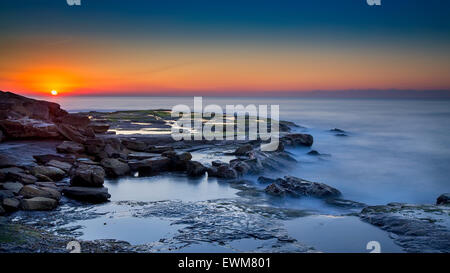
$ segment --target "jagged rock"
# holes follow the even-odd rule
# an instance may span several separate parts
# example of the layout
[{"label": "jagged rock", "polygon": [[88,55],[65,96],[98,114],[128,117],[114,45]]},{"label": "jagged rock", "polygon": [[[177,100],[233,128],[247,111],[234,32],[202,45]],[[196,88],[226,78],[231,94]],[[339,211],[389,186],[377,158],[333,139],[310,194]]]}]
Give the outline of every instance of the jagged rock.
[{"label": "jagged rock", "polygon": [[107,159],[103,159],[100,163],[103,167],[105,170],[107,176],[111,177],[115,177],[122,176],[130,172],[130,168],[127,163],[125,163],[117,159],[111,158],[105,158]]},{"label": "jagged rock", "polygon": [[295,177],[289,176],[285,176],[284,179],[277,179],[274,183],[270,185],[266,188],[266,192],[270,194],[274,188],[274,186],[279,186],[275,188],[278,189],[279,188],[283,189],[283,192],[288,193],[295,196],[309,196],[322,198],[335,197],[341,195],[340,191],[334,188],[322,183],[312,182],[302,179]]},{"label": "jagged rock", "polygon": [[15,196],[14,195],[13,191],[9,190],[0,190],[0,201],[7,198],[11,198]]},{"label": "jagged rock", "polygon": [[211,162],[212,166],[217,167],[221,165],[225,165],[228,164],[224,162],[219,160],[215,160]]},{"label": "jagged rock", "polygon": [[341,129],[337,128],[334,128],[329,130],[331,132],[341,133],[345,133],[345,131]]},{"label": "jagged rock", "polygon": [[238,177],[238,174],[236,170],[228,165],[229,164],[224,164],[226,165],[221,165],[217,167],[212,167],[207,169],[208,175],[208,176],[221,178],[228,179],[234,179]]},{"label": "jagged rock", "polygon": [[81,131],[75,127],[71,125],[65,124],[58,124],[57,127],[59,133],[67,139],[78,143],[83,143],[86,141],[87,137],[81,133]]},{"label": "jagged rock", "polygon": [[47,163],[45,164],[48,166],[55,167],[60,169],[67,173],[69,172],[72,167],[72,165],[66,162],[62,162],[57,160],[51,160]]},{"label": "jagged rock", "polygon": [[104,182],[105,172],[103,168],[99,166],[95,165],[83,164],[78,164],[78,166],[71,171],[71,177],[70,184],[73,186],[98,187],[102,187]]},{"label": "jagged rock", "polygon": [[86,116],[79,114],[68,114],[56,118],[54,121],[58,123],[66,125],[70,125],[76,128],[78,128],[85,129],[90,123],[90,119]]},{"label": "jagged rock", "polygon": [[132,170],[140,172],[139,173],[139,175],[150,175],[161,172],[170,170],[169,169],[171,164],[171,160],[169,158],[160,156],[158,157],[157,157],[146,159],[139,161],[130,161],[129,164]]},{"label": "jagged rock", "polygon": [[63,190],[63,194],[68,197],[71,198],[78,200],[83,201],[94,203],[99,203],[107,201],[111,196],[108,192],[108,189],[105,187],[94,188],[88,187],[65,187]]},{"label": "jagged rock", "polygon": [[235,169],[238,173],[240,175],[244,175],[250,172],[251,168],[247,163],[238,159],[236,159],[231,161],[230,162],[230,166]]},{"label": "jagged rock", "polygon": [[441,195],[437,198],[437,200],[436,204],[441,205],[446,205],[450,204],[450,193],[445,193]]},{"label": "jagged rock", "polygon": [[132,140],[128,139],[126,140],[122,140],[122,144],[127,148],[134,151],[145,152],[148,146],[145,142],[136,140]]},{"label": "jagged rock", "polygon": [[253,146],[249,144],[245,144],[247,145],[244,145],[236,149],[234,152],[235,155],[245,155],[249,152],[253,150]]},{"label": "jagged rock", "polygon": [[36,166],[32,168],[32,172],[37,178],[39,174],[40,175],[45,176],[51,179],[51,181],[58,181],[64,178],[66,174],[64,171],[58,168],[50,166]]},{"label": "jagged rock", "polygon": [[295,133],[297,134],[289,134],[281,138],[281,140],[284,144],[288,145],[292,145],[294,146],[298,145],[305,146],[312,146],[313,142],[313,138],[311,135],[307,134]]},{"label": "jagged rock", "polygon": [[56,160],[61,162],[65,162],[71,164],[75,163],[75,159],[72,155],[68,156],[62,156],[50,154],[45,154],[43,155],[33,155],[33,158],[40,164],[46,164],[52,160]]},{"label": "jagged rock", "polygon": [[6,212],[12,212],[18,210],[20,207],[20,202],[18,199],[14,198],[5,198],[7,199],[3,199],[2,205]]},{"label": "jagged rock", "polygon": [[279,196],[283,196],[287,193],[286,192],[285,188],[280,186],[280,185],[273,183],[265,188],[265,192],[272,195]]},{"label": "jagged rock", "polygon": [[27,210],[51,210],[57,207],[58,203],[55,199],[43,197],[33,197],[35,198],[25,199],[21,200],[21,205],[22,209]]},{"label": "jagged rock", "polygon": [[26,185],[20,190],[19,194],[23,196],[25,197],[23,198],[43,197],[50,198],[57,200],[61,199],[61,194],[56,190],[52,188],[44,187],[39,187],[35,185]]},{"label": "jagged rock", "polygon": [[102,134],[107,132],[110,127],[110,125],[106,123],[102,122],[90,122],[88,126],[90,129],[91,127],[93,131],[98,134]]},{"label": "jagged rock", "polygon": [[26,173],[23,169],[16,167],[11,167],[9,168],[4,168],[0,169],[0,175],[3,175],[7,180],[20,182],[24,184],[32,184],[36,182],[37,178],[32,175]]},{"label": "jagged rock", "polygon": [[23,184],[22,184],[18,182],[7,182],[2,184],[3,189],[8,190],[14,193],[14,194],[18,194],[21,189],[23,188]]},{"label": "jagged rock", "polygon": [[187,164],[187,174],[190,176],[195,177],[204,175],[206,171],[206,167],[201,164],[200,162],[196,161],[188,161]]},{"label": "jagged rock", "polygon": [[184,171],[187,170],[188,165],[187,165],[190,160],[192,159],[192,157],[191,153],[187,152],[166,151],[161,154],[161,155],[170,159],[171,161],[171,169],[180,171]]},{"label": "jagged rock", "polygon": [[71,141],[65,141],[56,147],[56,150],[60,153],[79,154],[83,153],[85,149],[84,146],[78,143]]},{"label": "jagged rock", "polygon": [[5,134],[10,138],[16,139],[31,138],[56,138],[60,137],[60,135],[55,124],[48,122],[42,120],[32,119],[28,117],[24,117],[17,119],[8,119],[0,120],[0,127]]}]

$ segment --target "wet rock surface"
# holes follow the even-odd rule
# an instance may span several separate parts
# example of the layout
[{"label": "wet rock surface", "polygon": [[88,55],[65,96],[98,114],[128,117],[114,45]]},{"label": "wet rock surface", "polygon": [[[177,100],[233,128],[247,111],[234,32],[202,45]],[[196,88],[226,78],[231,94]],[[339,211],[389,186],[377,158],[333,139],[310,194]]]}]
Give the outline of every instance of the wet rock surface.
[{"label": "wet rock surface", "polygon": [[[278,196],[283,196],[287,194],[294,196],[309,196],[321,198],[332,197],[336,197],[341,195],[340,191],[332,187],[322,183],[312,182],[302,179],[295,177],[290,176],[286,176],[282,179],[276,179],[273,183],[266,187],[265,191],[266,193]],[[267,181],[267,178],[261,178],[262,181]]]},{"label": "wet rock surface", "polygon": [[446,206],[424,205],[418,205],[395,203],[378,206],[371,206],[363,209],[360,214],[361,219],[391,233],[391,236],[397,244],[404,248],[408,252],[448,252],[450,248],[450,207]]}]

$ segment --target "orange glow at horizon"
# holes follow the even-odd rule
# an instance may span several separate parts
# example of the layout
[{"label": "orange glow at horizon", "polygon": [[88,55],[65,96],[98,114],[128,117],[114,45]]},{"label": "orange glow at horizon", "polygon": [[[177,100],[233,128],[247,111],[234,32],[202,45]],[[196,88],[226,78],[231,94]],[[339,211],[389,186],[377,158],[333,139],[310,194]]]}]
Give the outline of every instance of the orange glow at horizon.
[{"label": "orange glow at horizon", "polygon": [[154,49],[146,43],[112,44],[98,40],[94,47],[88,43],[41,46],[31,51],[24,48],[11,46],[1,49],[6,51],[0,66],[0,90],[40,95],[50,94],[48,90],[57,90],[57,96],[71,95],[122,94],[129,92],[147,94],[168,92],[181,95],[190,92],[209,92],[214,95],[223,92],[229,94],[245,92],[251,94],[256,92],[367,89],[450,89],[450,61],[448,55],[443,56],[431,51],[423,53],[419,49],[413,52],[403,49],[344,48],[314,47],[310,46],[288,47],[284,45],[245,45],[181,46],[171,45]]}]

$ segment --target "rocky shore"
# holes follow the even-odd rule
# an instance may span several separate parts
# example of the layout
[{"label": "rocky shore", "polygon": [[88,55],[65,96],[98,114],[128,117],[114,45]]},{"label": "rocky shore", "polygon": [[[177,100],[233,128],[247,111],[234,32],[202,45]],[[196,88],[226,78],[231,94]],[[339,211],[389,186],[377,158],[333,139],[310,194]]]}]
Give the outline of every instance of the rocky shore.
[{"label": "rocky shore", "polygon": [[[174,141],[169,134],[140,135],[136,134],[123,135],[115,134],[118,129],[133,131],[148,127],[155,131],[169,132],[173,121],[167,110],[123,111],[108,113],[93,112],[73,114],[61,109],[58,104],[26,98],[12,93],[0,91],[0,141],[5,144],[20,140],[27,141],[30,149],[22,154],[0,153],[0,215],[10,216],[19,211],[52,211],[60,206],[63,197],[84,205],[108,202],[111,196],[104,184],[105,178],[156,176],[165,173],[180,173],[190,177],[200,177],[205,175],[226,181],[246,195],[258,195],[263,194],[280,198],[318,198],[336,206],[357,208],[361,210],[358,214],[361,219],[391,233],[397,243],[408,252],[450,252],[449,212],[449,194],[439,196],[435,205],[416,205],[394,204],[372,207],[353,201],[340,199],[342,194],[339,190],[323,183],[309,181],[295,177],[272,178],[261,176],[268,172],[283,169],[296,161],[284,148],[297,146],[312,147],[314,140],[312,135],[292,131],[297,125],[287,122],[280,122],[281,136],[279,150],[272,152],[265,152],[260,149],[261,141]],[[53,252],[61,248],[60,243],[68,240],[29,227],[9,222],[2,218],[1,251],[35,251],[33,245],[42,245],[43,238],[49,242],[40,250]],[[228,162],[213,160],[209,165],[193,160],[192,151],[211,146],[221,149],[223,153],[235,157]],[[90,252],[135,251],[127,242],[107,241],[88,242]],[[245,177],[259,175],[258,183],[266,186],[263,191],[246,184]],[[27,244],[20,248],[13,236],[23,236]],[[340,136],[347,136],[348,132],[336,128],[329,130]],[[311,150],[308,154],[321,156],[317,151]],[[12,235],[14,230],[20,230],[20,235]],[[423,219],[422,212],[432,213]]]}]

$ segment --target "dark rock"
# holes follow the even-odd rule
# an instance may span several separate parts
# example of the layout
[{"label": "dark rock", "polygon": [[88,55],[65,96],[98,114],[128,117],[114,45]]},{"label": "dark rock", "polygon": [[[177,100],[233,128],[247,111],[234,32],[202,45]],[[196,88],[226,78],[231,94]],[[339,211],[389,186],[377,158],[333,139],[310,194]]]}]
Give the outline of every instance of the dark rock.
[{"label": "dark rock", "polygon": [[75,127],[71,125],[65,124],[58,124],[57,127],[59,133],[67,139],[78,143],[83,143],[85,142],[87,138],[80,130]]},{"label": "dark rock", "polygon": [[79,163],[71,172],[71,178],[70,183],[72,186],[93,187],[102,187],[104,182],[105,172],[103,168],[99,166],[95,165],[85,164]]},{"label": "dark rock", "polygon": [[9,190],[0,190],[0,201],[7,198],[11,198],[15,196],[14,195],[13,191]]},{"label": "dark rock", "polygon": [[43,197],[32,197],[34,198],[26,199],[22,199],[21,204],[22,209],[25,210],[51,210],[57,207],[58,203],[55,199]]},{"label": "dark rock", "polygon": [[54,121],[57,123],[66,125],[70,125],[76,128],[79,128],[86,129],[87,127],[90,123],[90,119],[86,116],[78,114],[68,114],[56,118]]},{"label": "dark rock", "polygon": [[3,142],[6,138],[6,137],[3,132],[3,131],[0,130],[0,143]]},{"label": "dark rock", "polygon": [[279,196],[284,196],[286,193],[286,189],[277,184],[273,183],[274,184],[271,184],[265,188],[265,192],[272,195]]},{"label": "dark rock", "polygon": [[20,190],[19,194],[23,196],[25,197],[23,198],[43,197],[50,198],[57,200],[61,199],[61,194],[56,190],[52,188],[43,187],[39,187],[35,185],[26,185]]},{"label": "dark rock", "polygon": [[49,188],[58,190],[58,188],[56,184],[57,183],[51,182],[36,182],[35,185],[40,187],[43,188]]},{"label": "dark rock", "polygon": [[84,146],[78,143],[71,141],[65,141],[56,147],[56,150],[60,153],[79,154],[83,153],[85,149]]},{"label": "dark rock", "polygon": [[24,184],[32,184],[36,182],[37,178],[32,175],[26,173],[23,169],[15,167],[11,167],[9,168],[4,168],[0,169],[0,175],[3,175],[7,180],[20,182]]},{"label": "dark rock", "polygon": [[308,155],[317,156],[321,155],[318,151],[314,150],[312,150],[307,153]]},{"label": "dark rock", "polygon": [[41,120],[31,119],[27,117],[23,117],[19,119],[8,119],[0,120],[0,127],[7,137],[13,139],[36,138],[59,138],[60,135],[55,124]]},{"label": "dark rock", "polygon": [[72,164],[75,162],[75,158],[72,156],[62,156],[50,154],[47,154],[43,155],[34,155],[33,158],[40,164],[46,164],[52,160],[56,160],[61,162],[65,162],[71,164]]},{"label": "dark rock", "polygon": [[145,175],[150,175],[165,171],[168,171],[171,164],[171,160],[169,158],[160,156],[159,157],[155,157],[138,161],[129,161],[129,165],[132,170],[134,171],[138,171],[140,176]]},{"label": "dark rock", "polygon": [[208,176],[221,178],[228,179],[234,179],[238,177],[238,174],[236,170],[231,167],[227,164],[223,165],[221,165],[217,167],[212,167],[207,169],[208,175]]},{"label": "dark rock", "polygon": [[20,202],[18,199],[14,198],[5,198],[7,199],[3,199],[2,205],[5,210],[5,211],[10,212],[17,211],[20,207]]},{"label": "dark rock", "polygon": [[18,194],[21,189],[23,188],[23,184],[22,184],[18,182],[7,182],[2,184],[3,189],[8,190],[14,193],[14,194]]},{"label": "dark rock", "polygon": [[235,155],[245,155],[249,152],[253,150],[253,146],[249,144],[245,144],[247,145],[244,145],[236,149],[234,152]]},{"label": "dark rock", "polygon": [[5,214],[5,210],[0,204],[0,216]]},{"label": "dark rock", "polygon": [[329,130],[331,132],[341,133],[345,133],[345,131],[341,129],[337,128],[334,128]]},{"label": "dark rock", "polygon": [[297,134],[289,134],[281,138],[281,141],[286,145],[290,145],[297,146],[295,145],[308,146],[312,146],[313,142],[313,138],[311,135],[307,134],[295,133]]},{"label": "dark rock", "polygon": [[221,165],[225,165],[228,164],[224,162],[219,160],[215,160],[211,162],[212,166],[217,167]]},{"label": "dark rock", "polygon": [[148,146],[145,142],[136,140],[126,139],[128,140],[122,140],[122,144],[127,148],[134,151],[145,152],[146,152]]},{"label": "dark rock", "polygon": [[312,182],[298,178],[290,176],[285,176],[284,179],[277,179],[276,182],[269,186],[265,189],[270,188],[265,192],[271,193],[270,189],[273,188],[272,185],[276,185],[282,188],[285,192],[295,196],[309,196],[321,198],[336,197],[342,194],[338,190],[334,188],[322,183]]},{"label": "dark rock", "polygon": [[190,176],[195,177],[204,175],[206,171],[206,167],[201,164],[200,162],[194,161],[188,161],[187,164],[187,174]]},{"label": "dark rock", "polygon": [[62,170],[58,168],[50,166],[36,166],[32,168],[32,173],[37,177],[40,175],[42,175],[47,177],[51,179],[51,181],[58,181],[63,179],[66,175],[66,173]]},{"label": "dark rock", "polygon": [[0,154],[0,168],[4,168],[16,166],[16,161],[12,158],[6,155]]},{"label": "dark rock", "polygon": [[103,167],[105,170],[107,176],[112,177],[116,177],[125,175],[130,172],[130,168],[127,163],[125,163],[117,159],[111,158],[105,158],[107,159],[103,159],[100,163]]},{"label": "dark rock", "polygon": [[445,193],[441,195],[437,198],[437,200],[436,204],[441,205],[446,205],[450,204],[450,193]]},{"label": "dark rock", "polygon": [[133,160],[131,159],[140,160],[147,159],[149,158],[161,156],[160,154],[154,153],[139,152],[136,152],[128,154],[128,159]]},{"label": "dark rock", "polygon": [[240,175],[244,175],[250,172],[251,168],[247,163],[239,159],[235,159],[235,160],[230,161],[230,167],[234,168],[238,173]]},{"label": "dark rock", "polygon": [[110,125],[106,123],[102,122],[90,122],[88,126],[90,129],[91,127],[93,131],[98,134],[102,134],[107,132],[110,127]]},{"label": "dark rock", "polygon": [[63,190],[63,194],[68,197],[77,200],[89,202],[94,203],[99,203],[107,201],[111,196],[108,192],[108,189],[105,187],[94,188],[88,187],[65,187]]},{"label": "dark rock", "polygon": [[45,164],[48,166],[55,167],[60,169],[67,173],[69,172],[73,165],[66,162],[62,162],[57,160],[51,160],[47,163]]},{"label": "dark rock", "polygon": [[341,137],[345,137],[349,135],[342,133],[337,133],[339,134],[335,134],[335,136]]},{"label": "dark rock", "polygon": [[146,148],[145,152],[153,153],[157,153],[161,154],[168,151],[173,151],[174,149],[173,147],[169,146],[150,146]]},{"label": "dark rock", "polygon": [[257,181],[260,183],[264,184],[275,183],[276,181],[276,179],[269,178],[267,177],[262,176],[258,177]]}]

